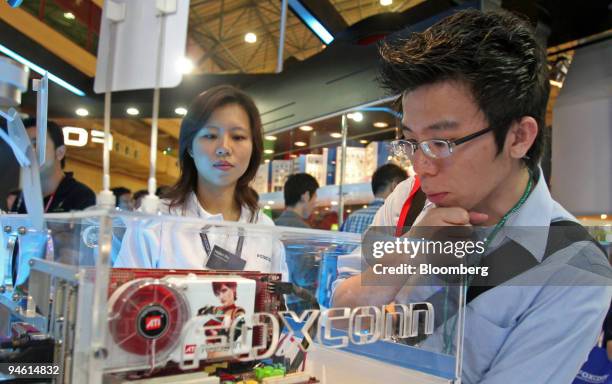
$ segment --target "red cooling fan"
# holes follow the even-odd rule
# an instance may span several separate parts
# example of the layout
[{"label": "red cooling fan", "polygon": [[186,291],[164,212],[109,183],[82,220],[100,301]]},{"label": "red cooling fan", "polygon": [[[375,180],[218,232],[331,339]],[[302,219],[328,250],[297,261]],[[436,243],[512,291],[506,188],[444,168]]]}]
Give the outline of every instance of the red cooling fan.
[{"label": "red cooling fan", "polygon": [[109,315],[109,328],[114,342],[122,349],[128,352],[139,355],[154,355],[160,360],[167,356],[174,348],[180,340],[180,334],[183,326],[190,317],[189,308],[183,296],[173,285],[160,280],[149,278],[142,278],[125,283],[114,292],[109,300],[109,307],[111,311]]}]

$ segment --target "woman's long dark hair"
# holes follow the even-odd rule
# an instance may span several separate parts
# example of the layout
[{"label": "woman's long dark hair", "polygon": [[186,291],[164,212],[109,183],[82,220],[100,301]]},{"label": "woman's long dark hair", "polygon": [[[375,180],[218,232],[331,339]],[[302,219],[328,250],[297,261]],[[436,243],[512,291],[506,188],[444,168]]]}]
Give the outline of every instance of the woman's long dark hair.
[{"label": "woman's long dark hair", "polygon": [[249,221],[254,222],[258,209],[258,193],[248,185],[255,177],[262,158],[263,149],[262,126],[259,112],[252,98],[240,90],[230,85],[221,85],[210,89],[202,93],[194,100],[181,124],[179,139],[179,146],[180,176],[178,180],[163,197],[170,200],[170,207],[185,207],[187,196],[192,192],[196,192],[197,186],[198,173],[193,159],[189,153],[193,140],[198,131],[202,128],[216,109],[229,104],[238,104],[243,108],[249,117],[252,142],[252,151],[248,167],[244,174],[238,180],[234,194],[234,198],[239,207],[247,206],[251,213]]}]

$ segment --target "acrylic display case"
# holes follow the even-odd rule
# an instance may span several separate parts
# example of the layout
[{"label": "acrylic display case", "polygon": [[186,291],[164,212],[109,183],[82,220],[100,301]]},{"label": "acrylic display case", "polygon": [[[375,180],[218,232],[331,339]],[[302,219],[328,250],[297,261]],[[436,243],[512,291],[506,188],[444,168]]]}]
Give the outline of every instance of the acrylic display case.
[{"label": "acrylic display case", "polygon": [[87,383],[143,381],[226,383],[253,380],[264,383],[456,383],[460,382],[463,327],[463,290],[444,286],[435,287],[436,293],[445,295],[444,308],[425,294],[417,301],[381,306],[335,307],[333,294],[338,284],[337,259],[360,252],[361,237],[354,234],[205,220],[193,218],[93,210],[75,213],[45,215],[45,230],[33,230],[26,215],[1,215],[0,271],[3,279],[0,298],[0,334],[15,338],[17,328],[28,334],[28,340],[47,340],[48,362],[62,367],[58,382]]}]

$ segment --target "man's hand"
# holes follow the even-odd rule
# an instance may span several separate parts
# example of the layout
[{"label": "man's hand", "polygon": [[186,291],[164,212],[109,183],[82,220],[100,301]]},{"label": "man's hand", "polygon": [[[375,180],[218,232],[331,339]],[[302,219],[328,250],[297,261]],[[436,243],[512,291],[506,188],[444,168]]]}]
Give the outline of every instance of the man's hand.
[{"label": "man's hand", "polygon": [[482,224],[488,219],[488,215],[477,212],[471,212],[459,207],[435,207],[427,210],[424,215],[419,221],[414,223],[413,227],[425,227],[448,226],[468,226]]}]

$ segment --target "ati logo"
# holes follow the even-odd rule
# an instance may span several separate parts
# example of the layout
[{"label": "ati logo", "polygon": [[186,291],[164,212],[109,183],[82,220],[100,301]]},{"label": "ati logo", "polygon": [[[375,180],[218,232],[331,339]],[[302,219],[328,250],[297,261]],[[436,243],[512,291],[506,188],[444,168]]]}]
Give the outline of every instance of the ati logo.
[{"label": "ati logo", "polygon": [[187,354],[194,354],[196,349],[196,345],[194,344],[190,344],[185,346],[185,350],[184,353]]},{"label": "ati logo", "polygon": [[145,330],[148,331],[158,330],[162,325],[161,315],[157,315],[153,316],[150,316],[145,319]]},{"label": "ati logo", "polygon": [[166,310],[160,306],[154,305],[144,309],[139,315],[137,320],[139,333],[146,338],[153,339],[161,337],[164,334],[168,327],[168,314]]}]

